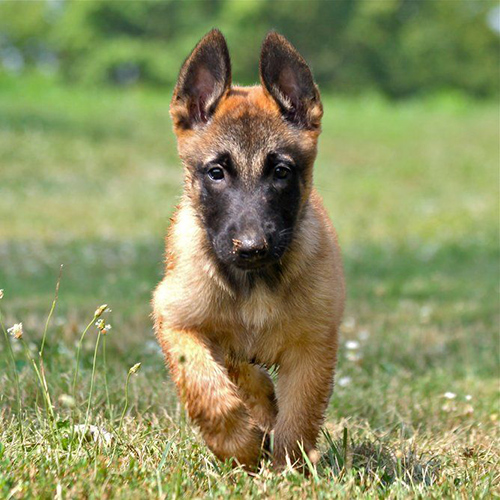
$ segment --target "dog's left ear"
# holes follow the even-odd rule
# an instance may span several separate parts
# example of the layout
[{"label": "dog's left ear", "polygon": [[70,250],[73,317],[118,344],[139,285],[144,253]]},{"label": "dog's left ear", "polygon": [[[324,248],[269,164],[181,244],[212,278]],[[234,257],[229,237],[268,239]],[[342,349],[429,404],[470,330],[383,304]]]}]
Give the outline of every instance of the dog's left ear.
[{"label": "dog's left ear", "polygon": [[187,129],[199,125],[203,125],[208,122],[221,98],[231,85],[231,66],[228,48],[224,37],[219,30],[213,29],[201,39],[181,68],[170,106],[170,111],[175,127]]},{"label": "dog's left ear", "polygon": [[315,83],[310,69],[303,58],[285,37],[275,32],[270,32],[265,39],[262,46],[260,64],[260,76],[262,84],[267,91],[278,104],[285,119],[298,126],[309,129],[316,129],[320,127],[321,119],[323,112],[319,91]]}]

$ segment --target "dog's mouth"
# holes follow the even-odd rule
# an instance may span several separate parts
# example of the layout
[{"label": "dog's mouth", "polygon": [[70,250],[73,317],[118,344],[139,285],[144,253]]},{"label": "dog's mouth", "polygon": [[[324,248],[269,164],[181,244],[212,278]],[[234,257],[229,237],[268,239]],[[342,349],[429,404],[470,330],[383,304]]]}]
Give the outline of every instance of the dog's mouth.
[{"label": "dog's mouth", "polygon": [[272,264],[275,261],[270,259],[265,259],[258,261],[243,261],[239,259],[233,262],[234,267],[238,268],[239,270],[246,271],[255,271],[264,269]]}]

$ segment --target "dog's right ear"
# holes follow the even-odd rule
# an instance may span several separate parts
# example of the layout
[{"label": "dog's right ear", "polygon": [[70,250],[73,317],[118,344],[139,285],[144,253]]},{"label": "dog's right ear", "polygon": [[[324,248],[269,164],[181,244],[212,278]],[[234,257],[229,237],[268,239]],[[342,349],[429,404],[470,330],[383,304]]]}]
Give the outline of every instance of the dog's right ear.
[{"label": "dog's right ear", "polygon": [[175,128],[189,129],[208,122],[221,98],[231,85],[231,66],[228,48],[224,37],[219,30],[213,29],[201,39],[181,68],[170,106],[170,112]]}]

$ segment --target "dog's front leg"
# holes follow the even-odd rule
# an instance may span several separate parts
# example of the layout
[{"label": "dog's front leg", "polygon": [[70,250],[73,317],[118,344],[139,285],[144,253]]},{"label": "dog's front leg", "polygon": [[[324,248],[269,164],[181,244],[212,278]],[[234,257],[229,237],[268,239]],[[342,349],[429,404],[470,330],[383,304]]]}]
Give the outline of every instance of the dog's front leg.
[{"label": "dog's front leg", "polygon": [[336,355],[336,340],[334,335],[332,340],[316,344],[305,344],[293,346],[284,352],[281,358],[277,384],[278,414],[274,438],[274,462],[277,467],[282,467],[286,464],[288,456],[292,464],[299,465],[303,464],[301,447],[311,460],[315,462],[315,447],[320,428],[324,420],[325,413],[332,390]]},{"label": "dog's front leg", "polygon": [[173,330],[160,326],[156,331],[169,365],[174,382],[191,418],[198,424],[206,442],[215,455],[221,459],[235,458],[240,464],[250,467],[257,465],[264,435],[250,415],[238,391],[237,387],[230,379],[219,348],[210,344],[207,338],[198,332]]}]

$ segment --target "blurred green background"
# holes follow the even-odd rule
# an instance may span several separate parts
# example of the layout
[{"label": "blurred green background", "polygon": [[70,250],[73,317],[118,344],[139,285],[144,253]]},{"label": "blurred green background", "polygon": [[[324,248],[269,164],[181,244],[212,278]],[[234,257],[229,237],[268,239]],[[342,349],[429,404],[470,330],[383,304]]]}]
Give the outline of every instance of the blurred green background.
[{"label": "blurred green background", "polygon": [[[321,89],[325,112],[314,181],[338,230],[346,272],[348,299],[341,340],[336,387],[326,424],[336,438],[347,424],[356,440],[375,439],[392,449],[407,446],[438,457],[442,465],[435,497],[448,497],[460,488],[464,497],[486,496],[498,475],[498,426],[499,334],[499,57],[500,9],[497,2],[420,0],[254,1],[72,1],[0,2],[0,288],[5,290],[0,306],[6,326],[22,321],[27,342],[34,347],[43,331],[60,265],[64,264],[58,304],[49,329],[45,354],[45,367],[59,416],[67,411],[58,403],[58,395],[70,394],[77,338],[99,304],[110,303],[107,369],[112,409],[122,408],[123,379],[132,364],[142,362],[129,403],[134,431],[150,436],[144,458],[134,470],[114,463],[91,481],[77,468],[63,478],[50,471],[43,481],[32,481],[32,466],[51,471],[52,462],[43,450],[39,458],[11,456],[0,472],[0,496],[22,480],[24,496],[52,497],[59,481],[76,497],[109,494],[108,474],[124,478],[117,496],[156,487],[155,468],[162,457],[164,439],[177,443],[181,418],[152,332],[149,299],[162,274],[163,240],[170,216],[181,193],[183,176],[168,114],[170,96],[182,61],[205,32],[216,26],[227,36],[232,58],[234,82],[256,83],[260,43],[271,27],[286,35],[310,63]],[[7,420],[16,398],[3,338],[0,344],[0,418]],[[213,474],[200,458],[198,475],[192,475],[192,460],[174,459],[167,467],[182,466],[182,490],[201,496],[207,489],[203,474]],[[26,422],[37,422],[33,409],[40,400],[27,365],[16,350]],[[100,357],[93,408],[107,429],[117,422],[108,418]],[[82,356],[80,401],[89,385],[95,335],[88,335]],[[196,436],[184,442],[187,457],[202,444]],[[362,479],[349,483],[354,496],[368,484]],[[233,481],[216,480],[221,492],[233,491]],[[7,444],[18,439],[13,429],[0,437]],[[93,461],[78,466],[93,471]],[[476,459],[464,459],[464,449]]]},{"label": "blurred green background", "polygon": [[202,34],[214,27],[221,28],[230,42],[236,80],[243,84],[255,83],[260,43],[268,30],[276,29],[292,40],[311,64],[318,82],[323,89],[358,93],[371,89],[395,98],[446,90],[457,90],[479,97],[498,95],[498,2],[482,0],[401,0],[263,1],[229,0],[184,1],[171,0],[129,1],[75,1],[51,0],[36,2],[3,1],[0,5],[0,54],[4,72],[22,73],[30,68],[57,74],[63,81],[91,85],[105,84],[127,86],[141,85],[171,87],[174,83],[179,66]]}]

